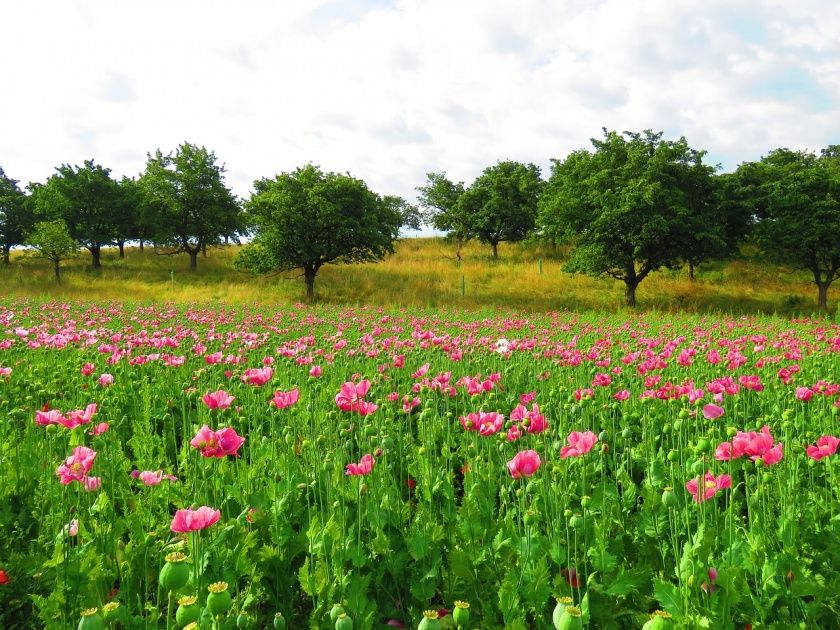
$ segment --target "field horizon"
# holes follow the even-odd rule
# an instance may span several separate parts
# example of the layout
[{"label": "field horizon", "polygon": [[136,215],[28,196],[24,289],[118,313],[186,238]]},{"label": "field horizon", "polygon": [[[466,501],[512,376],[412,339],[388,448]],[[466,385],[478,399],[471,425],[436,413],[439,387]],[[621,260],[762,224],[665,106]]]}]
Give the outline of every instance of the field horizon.
[{"label": "field horizon", "polygon": [[[538,312],[561,310],[582,311],[633,312],[622,305],[623,284],[617,280],[569,274],[561,270],[568,252],[535,245],[502,243],[498,261],[491,258],[489,248],[473,242],[461,249],[461,260],[457,260],[455,246],[439,236],[398,240],[394,254],[379,262],[359,265],[326,265],[319,273],[315,282],[316,302],[421,307],[453,306],[469,310],[492,308]],[[14,251],[10,267],[0,267],[0,279],[8,298],[31,298],[193,302],[285,304],[306,300],[302,276],[293,272],[258,277],[234,270],[231,263],[240,246],[232,245],[210,248],[207,257],[200,257],[197,272],[189,272],[189,258],[183,254],[170,255],[146,246],[144,251],[127,246],[125,259],[119,259],[117,247],[102,250],[102,269],[93,271],[85,251],[62,265],[62,284],[56,285],[50,263]],[[687,269],[660,269],[640,284],[638,312],[656,311],[667,312],[747,314],[776,314],[787,317],[817,314],[816,291],[807,273],[765,263],[747,254],[736,260],[704,264],[696,272],[696,280],[689,280]],[[835,311],[837,302],[829,293],[829,317]]]}]

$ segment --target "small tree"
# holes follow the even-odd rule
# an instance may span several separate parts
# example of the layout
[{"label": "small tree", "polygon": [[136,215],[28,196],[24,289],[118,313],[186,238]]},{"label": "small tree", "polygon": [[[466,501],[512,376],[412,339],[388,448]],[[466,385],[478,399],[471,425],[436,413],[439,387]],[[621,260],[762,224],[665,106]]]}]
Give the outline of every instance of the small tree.
[{"label": "small tree", "polygon": [[143,189],[149,209],[149,222],[154,228],[154,241],[174,247],[174,253],[185,252],[190,256],[190,271],[196,271],[198,253],[228,237],[235,236],[243,231],[243,219],[240,207],[234,195],[224,184],[224,167],[216,164],[216,156],[212,151],[185,142],[172,154],[165,156],[158,150],[154,156],[149,155],[145,171],[139,180],[139,186]]},{"label": "small tree", "polygon": [[684,138],[674,141],[663,141],[661,133],[650,132],[619,134],[605,130],[603,140],[591,140],[596,151],[578,150],[562,161],[554,160],[552,174],[540,205],[540,224],[549,232],[555,234],[564,231],[575,239],[576,247],[566,267],[568,271],[598,276],[605,275],[625,282],[625,305],[635,307],[637,287],[650,273],[664,266],[677,267],[685,252],[686,235],[692,212],[698,202],[693,196],[712,187],[698,185],[706,178],[710,178],[713,170],[701,162],[705,152],[692,150]]},{"label": "small tree", "polygon": [[32,232],[26,240],[25,244],[33,248],[34,254],[53,263],[55,278],[57,283],[61,284],[60,263],[76,253],[79,247],[78,243],[70,234],[66,224],[63,220],[58,219],[50,221],[36,223]]},{"label": "small tree", "polygon": [[302,269],[308,298],[313,299],[315,276],[326,263],[357,263],[381,260],[387,254],[392,252],[403,218],[395,203],[383,199],[368,189],[365,183],[348,175],[322,172],[315,165],[308,165],[290,173],[282,173],[272,180],[264,179],[254,182],[255,191],[245,206],[254,230],[254,240],[238,254],[234,262],[235,268],[256,273],[264,273]]},{"label": "small tree", "polygon": [[30,199],[17,187],[18,181],[8,177],[0,166],[0,248],[2,252],[3,265],[8,266],[10,262],[10,252],[13,246],[24,244],[27,232],[31,229],[34,222],[34,215]]},{"label": "small tree", "polygon": [[752,208],[759,220],[756,229],[758,242],[765,255],[771,260],[809,271],[818,290],[818,309],[828,311],[828,290],[840,273],[840,147],[833,146],[826,149],[818,156],[809,152],[777,148],[759,161],[740,165],[737,172],[746,195],[752,201]]}]

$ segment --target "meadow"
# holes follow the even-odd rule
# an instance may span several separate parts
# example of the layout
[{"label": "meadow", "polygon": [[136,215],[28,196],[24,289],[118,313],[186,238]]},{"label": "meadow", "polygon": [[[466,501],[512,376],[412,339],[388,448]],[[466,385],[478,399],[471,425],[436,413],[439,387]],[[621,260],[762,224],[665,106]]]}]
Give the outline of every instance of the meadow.
[{"label": "meadow", "polygon": [[[455,247],[438,238],[398,240],[395,254],[381,262],[361,265],[328,265],[319,272],[315,286],[318,301],[339,304],[422,307],[454,306],[474,310],[501,308],[543,312],[559,310],[615,312],[622,307],[624,286],[620,281],[568,274],[561,271],[568,251],[518,244],[500,244],[500,260],[491,260],[489,247],[472,243],[461,250],[462,260],[457,261]],[[127,247],[126,259],[118,259],[116,248],[103,250],[101,271],[90,270],[90,256],[80,254],[63,265],[63,284],[56,286],[50,264],[15,253],[10,268],[0,267],[0,282],[6,296],[84,300],[96,295],[99,300],[170,301],[182,303],[277,304],[304,300],[303,280],[291,273],[260,277],[234,271],[231,263],[239,247],[209,248],[207,258],[199,257],[197,272],[189,273],[187,255],[167,256]],[[639,286],[639,309],[666,312],[729,313],[763,313],[790,316],[814,313],[817,293],[807,273],[764,263],[750,257],[750,249],[737,261],[709,263],[698,270],[696,282],[688,279],[686,270],[664,270],[654,273]],[[829,293],[830,309],[838,303]]]},{"label": "meadow", "polygon": [[[840,327],[824,319],[696,314],[487,311],[399,306],[293,305],[283,307],[69,301],[82,295],[71,272],[60,299],[8,299],[0,308],[0,496],[0,625],[5,628],[467,628],[835,628],[840,618],[840,486],[837,482],[840,403]],[[204,279],[175,289],[177,297],[210,299],[211,253]],[[242,283],[234,285],[244,303],[287,285]],[[530,276],[509,288],[524,297],[542,282]],[[124,295],[152,282],[145,277],[127,284]],[[338,285],[325,273],[321,290],[329,295]],[[404,301],[423,300],[411,287],[405,287]]]}]

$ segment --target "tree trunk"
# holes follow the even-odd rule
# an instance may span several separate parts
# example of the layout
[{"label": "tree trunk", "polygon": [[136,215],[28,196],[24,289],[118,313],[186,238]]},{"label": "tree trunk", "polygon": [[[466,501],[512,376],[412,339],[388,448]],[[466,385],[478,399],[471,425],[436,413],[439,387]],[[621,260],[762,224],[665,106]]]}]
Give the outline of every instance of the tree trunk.
[{"label": "tree trunk", "polygon": [[638,285],[638,282],[634,280],[625,280],[625,305],[632,308],[636,307],[636,289]]},{"label": "tree trunk", "polygon": [[831,282],[823,282],[817,284],[818,288],[818,310],[821,312],[828,312],[828,290]]},{"label": "tree trunk", "polygon": [[2,255],[4,267],[5,266],[9,267],[10,263],[10,251],[11,247],[9,246],[3,246],[3,251]]},{"label": "tree trunk", "polygon": [[304,272],[306,288],[306,296],[308,301],[312,301],[314,298],[314,283],[316,274],[316,270],[312,268],[305,268]]},{"label": "tree trunk", "polygon": [[119,250],[119,256],[120,260],[125,258],[125,254],[124,250],[125,240],[121,240],[117,242]]},{"label": "tree trunk", "polygon": [[201,248],[202,253],[202,257],[205,257],[206,259],[207,253],[207,247],[206,243],[202,243]]},{"label": "tree trunk", "polygon": [[144,241],[145,240],[141,239],[139,241],[139,250],[142,254],[144,250]]},{"label": "tree trunk", "polygon": [[695,281],[695,267],[693,262],[692,261],[688,261],[689,278],[691,281]]},{"label": "tree trunk", "polygon": [[197,269],[197,257],[199,252],[199,248],[194,250],[190,250],[187,252],[190,257],[190,271],[194,273]]},{"label": "tree trunk", "polygon": [[494,260],[498,259],[498,242],[493,242],[491,243],[492,249],[492,256]]},{"label": "tree trunk", "polygon": [[101,267],[100,257],[101,253],[101,245],[90,246],[89,250],[92,256],[92,265],[93,269],[100,269]]},{"label": "tree trunk", "polygon": [[54,261],[54,273],[57,284],[61,285],[60,268],[60,261]]},{"label": "tree trunk", "polygon": [[229,236],[227,235],[225,235],[224,239],[224,243],[226,246],[229,245]]}]

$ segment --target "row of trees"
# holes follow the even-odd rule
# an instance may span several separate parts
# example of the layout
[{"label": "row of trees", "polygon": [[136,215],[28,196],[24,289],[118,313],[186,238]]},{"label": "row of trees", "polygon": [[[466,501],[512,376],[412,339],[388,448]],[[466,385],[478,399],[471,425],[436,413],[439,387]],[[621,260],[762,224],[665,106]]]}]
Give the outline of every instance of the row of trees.
[{"label": "row of trees", "polygon": [[626,305],[635,306],[637,286],[654,270],[687,266],[693,280],[695,267],[706,261],[734,257],[747,239],[757,244],[769,260],[809,271],[818,289],[818,308],[827,310],[828,289],[840,272],[840,147],[832,146],[818,154],[777,148],[759,161],[742,163],[733,173],[717,174],[718,168],[704,163],[705,152],[691,148],[684,138],[664,141],[662,132],[618,133],[604,129],[603,138],[592,140],[592,148],[575,151],[564,159],[553,160],[550,177],[544,182],[536,165],[504,161],[486,169],[469,187],[449,180],[444,173],[428,173],[426,184],[418,189],[423,221],[448,234],[457,244],[473,238],[490,246],[495,259],[499,242],[533,238],[555,244],[573,244],[573,251],[564,269],[570,272],[612,277],[624,282]]},{"label": "row of trees", "polygon": [[468,186],[448,179],[445,173],[428,173],[426,183],[418,189],[418,208],[398,197],[377,195],[362,181],[345,174],[327,173],[312,165],[255,182],[251,198],[241,203],[224,184],[224,169],[211,151],[186,143],[170,154],[149,155],[145,171],[136,179],[113,180],[108,169],[89,161],[80,167],[62,166],[43,184],[29,184],[27,194],[0,170],[0,245],[6,265],[12,246],[28,243],[41,251],[45,234],[33,239],[37,223],[48,224],[52,239],[64,224],[69,239],[90,252],[93,267],[99,267],[101,247],[113,243],[122,248],[126,241],[152,242],[169,253],[186,252],[195,271],[198,254],[210,246],[249,234],[253,240],[236,256],[235,267],[256,273],[301,270],[309,297],[313,296],[316,273],[326,264],[377,261],[392,251],[401,227],[431,226],[446,233],[458,246],[472,239],[489,245],[496,259],[499,243],[531,239],[574,246],[566,271],[617,278],[625,284],[626,304],[635,306],[637,286],[653,271],[686,265],[692,278],[696,267],[707,260],[731,258],[747,238],[755,242],[770,259],[810,271],[817,286],[819,308],[827,309],[828,289],[840,270],[840,147],[829,147],[818,154],[777,148],[759,161],[743,163],[733,173],[717,174],[717,168],[704,163],[705,152],[691,148],[684,138],[664,141],[662,132],[620,133],[604,130],[604,137],[554,163],[547,182],[536,165],[504,160],[488,168]]}]

